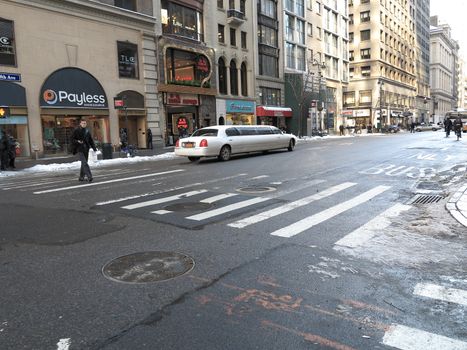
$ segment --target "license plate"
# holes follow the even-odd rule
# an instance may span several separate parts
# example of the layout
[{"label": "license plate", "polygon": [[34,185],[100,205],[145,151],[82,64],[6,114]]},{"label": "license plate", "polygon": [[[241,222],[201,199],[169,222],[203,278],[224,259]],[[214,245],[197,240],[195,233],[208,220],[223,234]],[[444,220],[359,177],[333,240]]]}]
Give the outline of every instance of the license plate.
[{"label": "license plate", "polygon": [[186,148],[192,148],[194,147],[194,143],[189,142],[187,143],[183,143],[183,147]]}]

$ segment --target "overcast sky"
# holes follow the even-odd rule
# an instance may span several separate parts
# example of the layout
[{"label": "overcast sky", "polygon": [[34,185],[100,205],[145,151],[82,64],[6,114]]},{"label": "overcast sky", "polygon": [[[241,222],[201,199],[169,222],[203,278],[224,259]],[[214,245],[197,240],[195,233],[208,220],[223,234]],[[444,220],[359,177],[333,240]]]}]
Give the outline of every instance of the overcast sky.
[{"label": "overcast sky", "polygon": [[458,41],[460,45],[460,50],[464,59],[467,59],[467,37],[466,33],[467,27],[467,0],[431,0],[430,10],[430,14],[439,16],[440,20],[449,24],[452,30],[451,34],[452,38]]}]

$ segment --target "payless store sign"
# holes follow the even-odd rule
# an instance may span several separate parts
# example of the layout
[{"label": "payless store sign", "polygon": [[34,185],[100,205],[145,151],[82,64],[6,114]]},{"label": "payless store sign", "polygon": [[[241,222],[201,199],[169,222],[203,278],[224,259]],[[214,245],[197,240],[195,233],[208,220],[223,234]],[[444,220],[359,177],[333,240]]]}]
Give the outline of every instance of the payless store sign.
[{"label": "payless store sign", "polygon": [[41,89],[40,106],[46,108],[82,108],[107,109],[108,105],[105,93],[99,82],[92,76],[88,73],[80,69],[72,68],[64,68],[51,74],[44,83]]}]

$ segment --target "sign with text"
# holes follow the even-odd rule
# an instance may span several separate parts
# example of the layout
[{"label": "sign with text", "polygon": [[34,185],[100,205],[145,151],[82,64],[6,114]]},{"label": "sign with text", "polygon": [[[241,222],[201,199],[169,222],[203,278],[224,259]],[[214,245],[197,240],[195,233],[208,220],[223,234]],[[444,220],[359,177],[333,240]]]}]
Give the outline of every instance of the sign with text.
[{"label": "sign with text", "polygon": [[171,93],[167,93],[166,98],[166,104],[171,105],[195,105],[195,106],[199,105],[199,102],[198,95],[194,94],[185,94]]},{"label": "sign with text", "polygon": [[0,71],[0,80],[7,81],[12,81],[21,82],[21,75],[19,74],[5,73],[1,73]]}]

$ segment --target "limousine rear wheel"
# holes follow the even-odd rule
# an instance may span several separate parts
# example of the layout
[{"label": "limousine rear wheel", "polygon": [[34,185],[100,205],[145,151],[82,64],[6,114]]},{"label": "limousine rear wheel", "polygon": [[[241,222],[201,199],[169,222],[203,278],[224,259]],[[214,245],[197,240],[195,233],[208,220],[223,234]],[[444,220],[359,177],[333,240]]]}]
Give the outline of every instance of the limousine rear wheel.
[{"label": "limousine rear wheel", "polygon": [[221,148],[220,153],[218,157],[219,160],[224,161],[228,161],[230,158],[231,154],[231,150],[229,146],[226,145]]},{"label": "limousine rear wheel", "polygon": [[191,162],[195,162],[199,160],[200,158],[201,157],[189,156],[188,158]]},{"label": "limousine rear wheel", "polygon": [[292,138],[289,142],[288,151],[293,151],[295,144],[293,139]]}]

